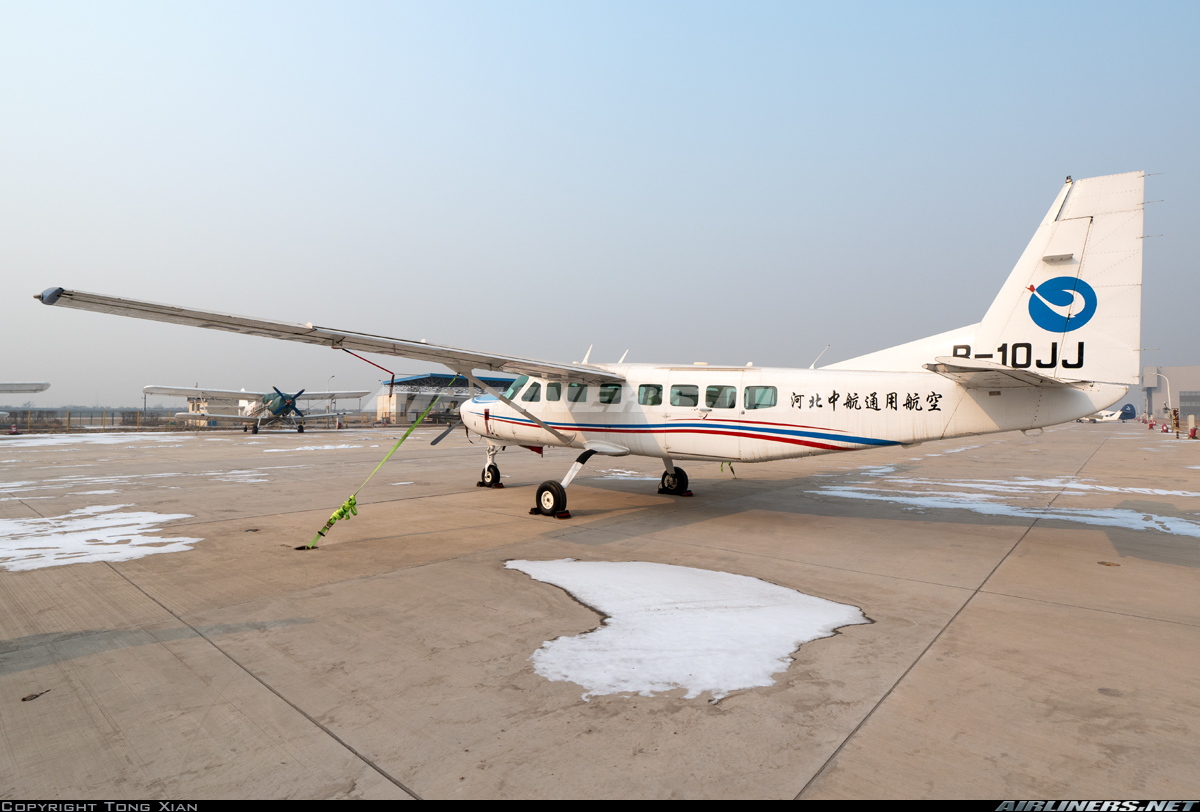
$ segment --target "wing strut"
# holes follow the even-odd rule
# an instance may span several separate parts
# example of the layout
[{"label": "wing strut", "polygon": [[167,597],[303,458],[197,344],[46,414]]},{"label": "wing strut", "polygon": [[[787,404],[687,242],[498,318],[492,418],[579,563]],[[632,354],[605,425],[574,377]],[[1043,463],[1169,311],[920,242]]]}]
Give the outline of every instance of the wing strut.
[{"label": "wing strut", "polygon": [[570,446],[572,441],[564,435],[492,387],[467,372],[458,372],[488,393],[510,406],[548,432],[565,445]]}]

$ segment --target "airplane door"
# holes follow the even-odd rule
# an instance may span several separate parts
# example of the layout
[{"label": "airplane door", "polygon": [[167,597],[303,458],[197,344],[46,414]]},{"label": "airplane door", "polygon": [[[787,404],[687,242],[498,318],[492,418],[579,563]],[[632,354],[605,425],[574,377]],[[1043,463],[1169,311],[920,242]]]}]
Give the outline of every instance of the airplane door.
[{"label": "airplane door", "polygon": [[739,459],[737,420],[739,410],[736,406],[741,373],[732,370],[725,374],[719,374],[715,371],[683,370],[671,371],[664,399],[665,446],[669,454],[718,459]]}]

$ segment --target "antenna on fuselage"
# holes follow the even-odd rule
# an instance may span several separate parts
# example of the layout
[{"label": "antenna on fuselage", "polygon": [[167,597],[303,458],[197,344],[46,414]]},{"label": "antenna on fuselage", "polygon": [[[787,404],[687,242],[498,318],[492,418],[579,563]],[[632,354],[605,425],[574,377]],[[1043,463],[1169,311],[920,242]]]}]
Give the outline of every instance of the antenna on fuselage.
[{"label": "antenna on fuselage", "polygon": [[628,354],[629,350],[627,349],[623,355],[621,357],[617,363],[619,364],[624,362],[625,358]]},{"label": "antenna on fuselage", "polygon": [[825,347],[812,363],[808,369],[814,369],[817,362],[824,354],[828,350],[831,345],[827,344],[826,349]]},{"label": "antenna on fuselage", "polygon": [[591,352],[594,345],[590,345],[581,363],[583,364],[587,364],[590,356],[590,352]]}]

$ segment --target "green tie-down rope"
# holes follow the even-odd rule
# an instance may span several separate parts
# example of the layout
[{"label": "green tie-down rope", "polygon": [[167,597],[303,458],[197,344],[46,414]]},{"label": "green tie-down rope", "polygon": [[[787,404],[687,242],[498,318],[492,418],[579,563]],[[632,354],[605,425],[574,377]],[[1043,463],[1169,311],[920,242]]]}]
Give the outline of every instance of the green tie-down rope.
[{"label": "green tie-down rope", "polygon": [[[296,549],[312,549],[321,538],[325,537],[328,531],[341,519],[349,520],[351,515],[358,515],[356,498],[371,479],[399,448],[408,437],[421,423],[429,413],[440,400],[443,393],[439,393],[398,441],[355,492],[335,511],[324,526],[308,544]],[[447,387],[447,390],[454,385],[459,376],[456,376]]]}]

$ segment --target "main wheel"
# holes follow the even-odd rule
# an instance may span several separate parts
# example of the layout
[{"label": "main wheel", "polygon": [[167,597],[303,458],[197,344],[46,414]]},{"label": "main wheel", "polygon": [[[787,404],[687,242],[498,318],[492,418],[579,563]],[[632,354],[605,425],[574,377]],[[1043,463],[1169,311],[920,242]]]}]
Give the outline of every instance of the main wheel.
[{"label": "main wheel", "polygon": [[297,428],[298,433],[303,433],[305,429],[303,424],[299,424]]},{"label": "main wheel", "polygon": [[546,481],[539,486],[536,494],[537,508],[543,515],[554,516],[566,510],[567,499],[565,489],[558,481]]},{"label": "main wheel", "polygon": [[259,428],[257,424],[256,424],[251,427],[251,434],[255,434],[259,433]]},{"label": "main wheel", "polygon": [[500,483],[501,475],[497,466],[493,464],[489,464],[484,470],[481,475],[481,483],[488,487],[494,487]]},{"label": "main wheel", "polygon": [[676,466],[673,474],[670,472],[664,472],[660,484],[660,490],[675,495],[679,495],[685,493],[688,489],[688,478],[686,472],[681,468]]}]

